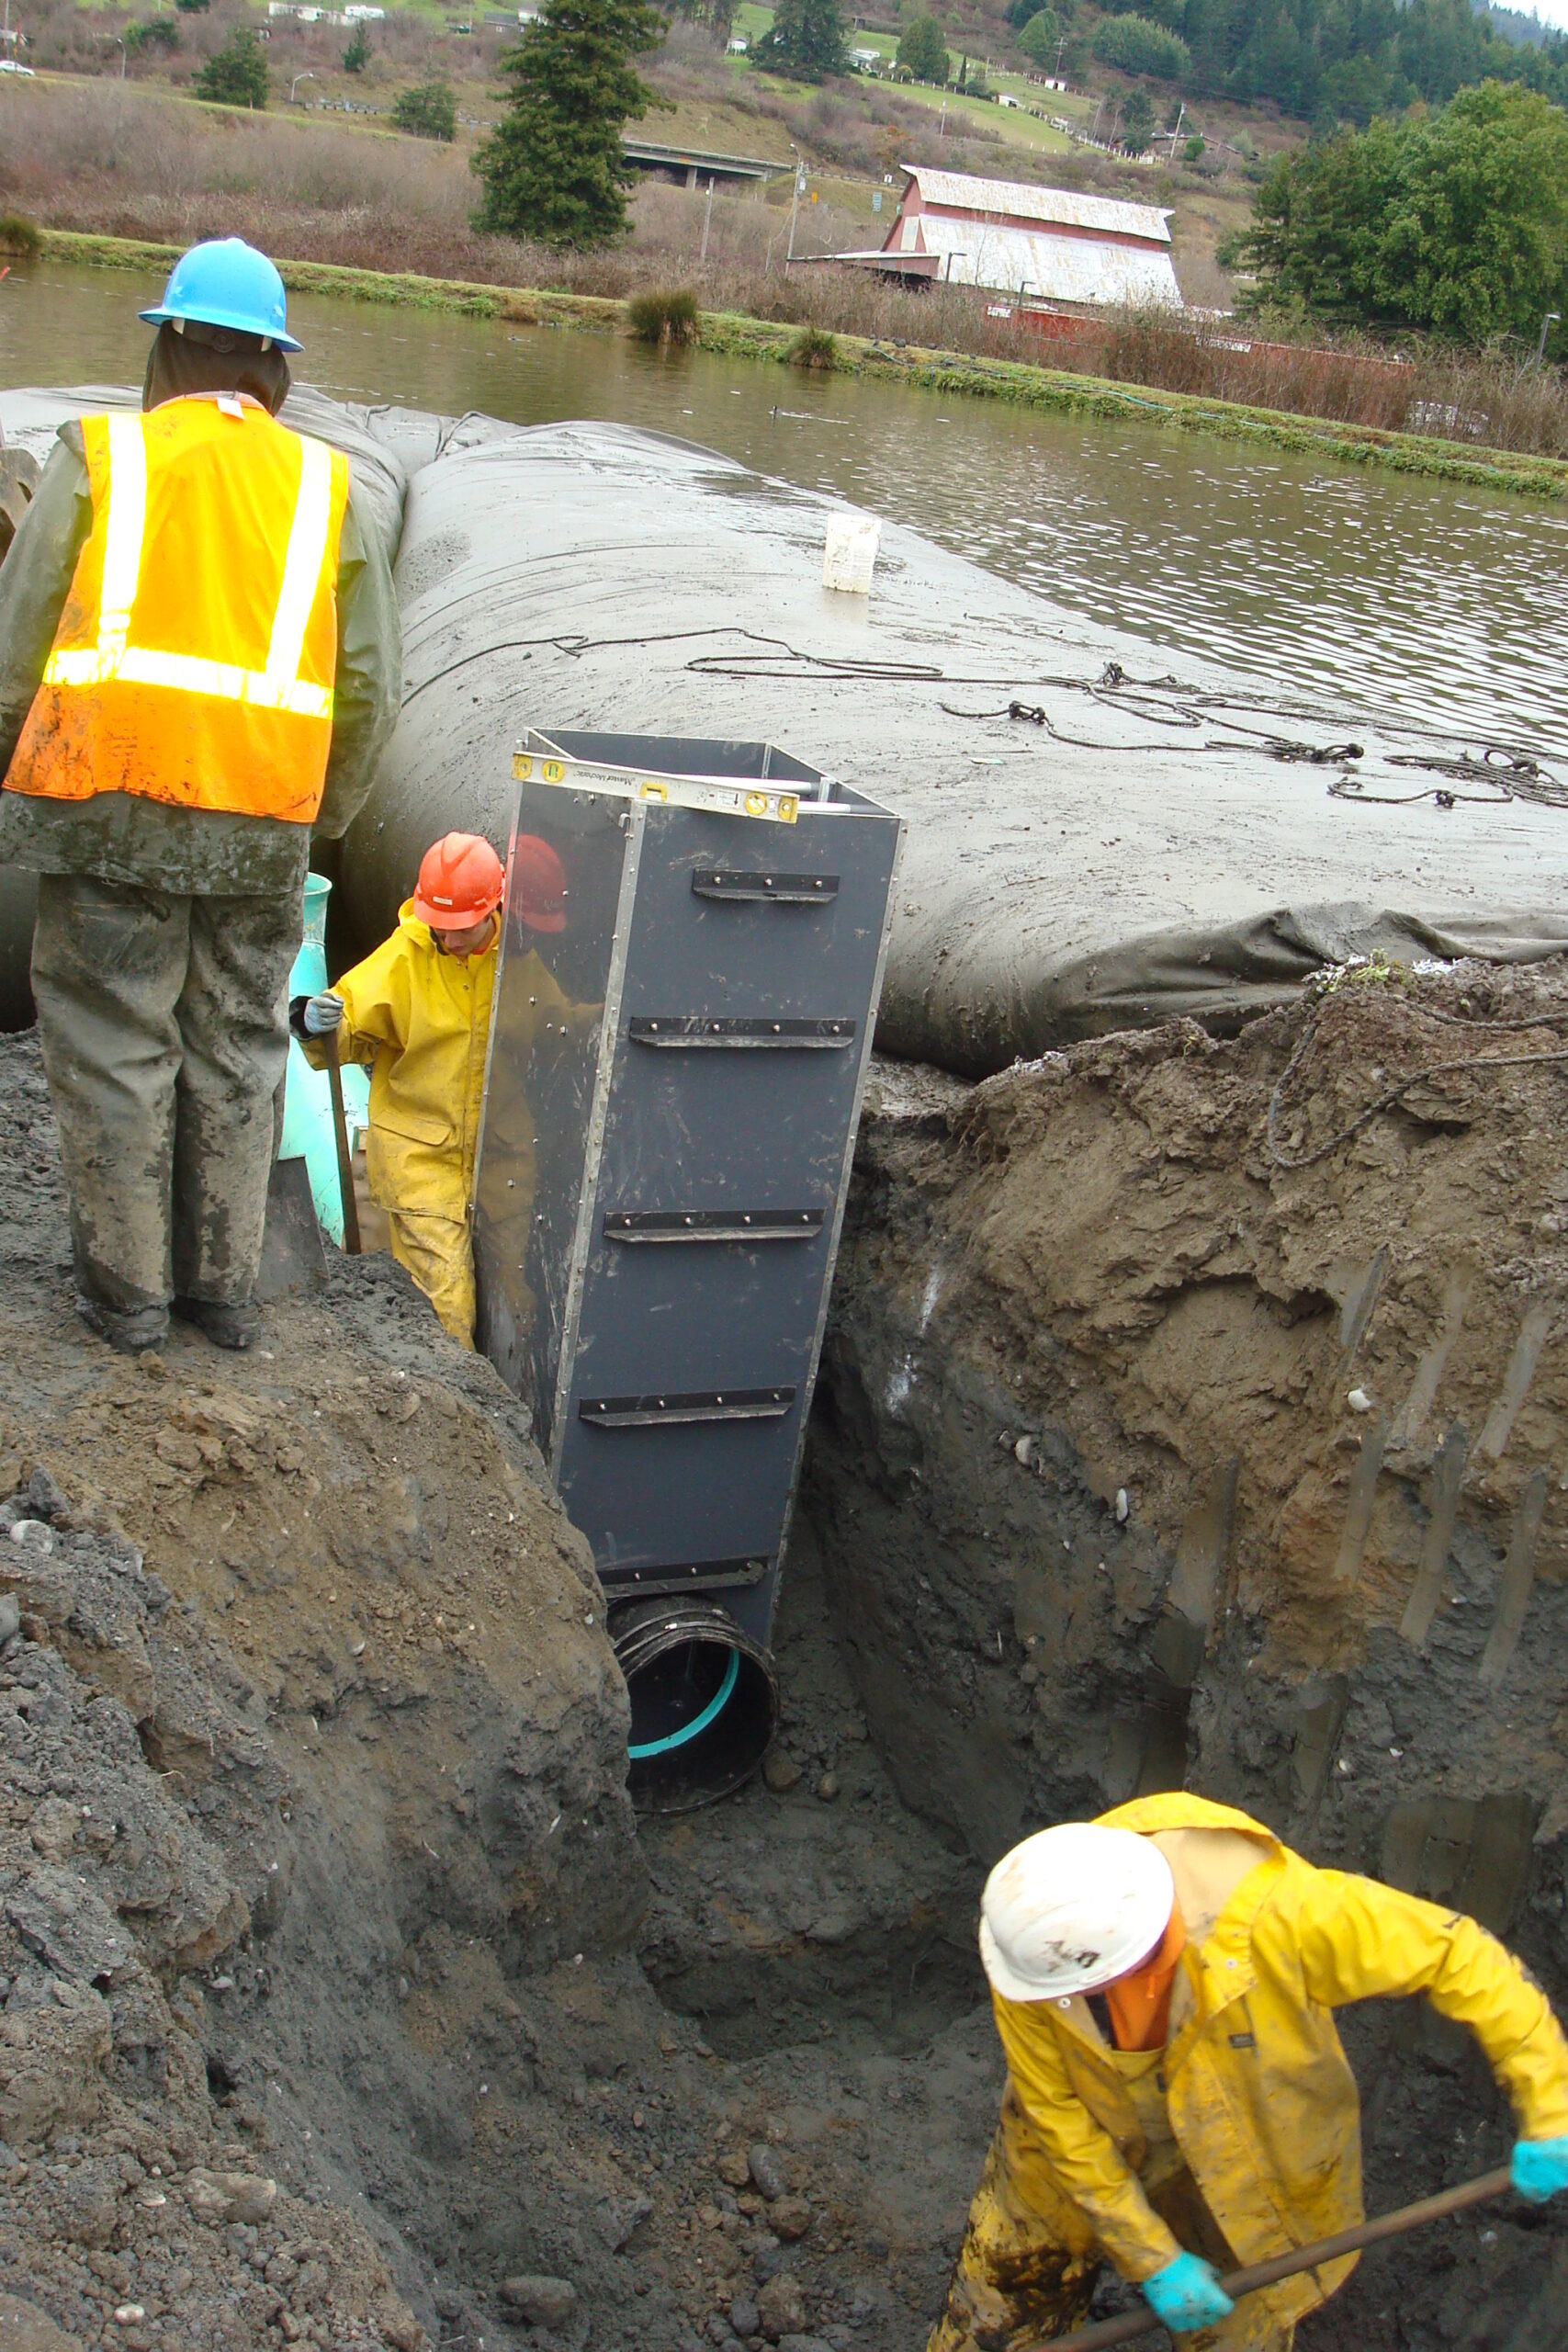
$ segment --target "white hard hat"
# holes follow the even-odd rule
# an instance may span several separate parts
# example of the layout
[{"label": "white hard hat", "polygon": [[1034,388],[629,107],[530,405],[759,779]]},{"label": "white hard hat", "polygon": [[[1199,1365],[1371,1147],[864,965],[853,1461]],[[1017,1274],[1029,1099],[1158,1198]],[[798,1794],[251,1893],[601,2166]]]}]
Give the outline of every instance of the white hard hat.
[{"label": "white hard hat", "polygon": [[1170,1866],[1153,1841],[1126,1829],[1075,1822],[1044,1829],[1017,1845],[991,1871],[983,1892],[979,1942],[983,1965],[991,1985],[1006,1998],[1021,2003],[1066,1997],[1106,1985],[1145,1960],[1158,1944],[1172,1914],[1175,1894]]}]

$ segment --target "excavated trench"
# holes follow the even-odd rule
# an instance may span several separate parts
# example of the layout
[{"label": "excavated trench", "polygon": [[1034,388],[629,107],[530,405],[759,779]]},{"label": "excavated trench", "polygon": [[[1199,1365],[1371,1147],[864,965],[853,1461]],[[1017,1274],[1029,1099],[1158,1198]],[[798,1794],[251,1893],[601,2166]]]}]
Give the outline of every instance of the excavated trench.
[{"label": "excavated trench", "polygon": [[[645,2347],[807,2337],[843,2352],[908,2352],[934,2312],[994,2114],[1000,2073],[971,1939],[982,1868],[1023,1827],[1179,1781],[1251,1808],[1318,1860],[1367,1869],[1472,1910],[1507,1936],[1561,2001],[1568,1976],[1562,1360],[1555,1329],[1568,1203],[1560,1154],[1563,978],[1466,970],[1436,979],[1354,981],[1219,1046],[1188,1024],[1083,1046],[975,1086],[885,1064],[868,1102],[776,1645],[783,1715],[766,1773],[711,1810],[633,1822],[623,1790],[626,1715],[581,1543],[546,1501],[517,1409],[485,1366],[451,1350],[389,1261],[337,1262],[326,1295],[271,1310],[268,1358],[232,1364],[177,1336],[161,1370],[110,1366],[73,1321],[53,1134],[31,1040],[5,1046],[13,1146],[0,1184],[6,1347],[0,1388],[19,1631],[0,1645],[0,1732],[14,1753],[0,1841],[0,2126],[17,2158],[0,2183],[0,2278],[84,2342],[142,2352],[284,2343]],[[1304,2352],[1543,2352],[1560,2334],[1568,2242],[1557,2219],[1501,2207],[1375,2257],[1299,2338]],[[1487,2168],[1507,2146],[1506,2124],[1472,2046],[1416,2008],[1374,2003],[1345,2021],[1366,2101],[1369,2200],[1375,2211]],[[1402,1075],[1427,1069],[1442,1020],[1480,1028],[1349,1142],[1292,1173],[1268,1158],[1267,1105],[1313,1018],[1277,1123],[1284,1157],[1305,1159]],[[1449,1516],[1455,1429],[1473,1433]]]}]

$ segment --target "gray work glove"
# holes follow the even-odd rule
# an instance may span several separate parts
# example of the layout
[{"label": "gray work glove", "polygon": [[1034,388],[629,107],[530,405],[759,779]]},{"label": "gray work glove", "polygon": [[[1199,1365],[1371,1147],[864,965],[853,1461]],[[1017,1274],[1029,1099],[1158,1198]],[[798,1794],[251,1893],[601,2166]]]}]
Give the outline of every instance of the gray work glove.
[{"label": "gray work glove", "polygon": [[312,1037],[323,1037],[335,1032],[342,1021],[344,1009],[344,999],[329,989],[312,996],[307,1001],[303,1015],[303,1026],[307,1035]]}]

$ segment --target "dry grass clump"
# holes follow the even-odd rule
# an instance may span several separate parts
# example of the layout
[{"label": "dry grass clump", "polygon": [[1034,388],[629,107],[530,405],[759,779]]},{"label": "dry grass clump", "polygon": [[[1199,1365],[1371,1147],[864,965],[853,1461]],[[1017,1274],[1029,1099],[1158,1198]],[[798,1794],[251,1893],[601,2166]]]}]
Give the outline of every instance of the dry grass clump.
[{"label": "dry grass clump", "polygon": [[700,316],[696,297],[690,288],[655,288],[631,298],[627,304],[628,320],[636,337],[642,342],[665,346],[694,344],[698,337]]},{"label": "dry grass clump", "polygon": [[42,241],[39,230],[34,222],[24,216],[14,212],[0,213],[0,253],[28,259],[36,257],[42,251]]}]

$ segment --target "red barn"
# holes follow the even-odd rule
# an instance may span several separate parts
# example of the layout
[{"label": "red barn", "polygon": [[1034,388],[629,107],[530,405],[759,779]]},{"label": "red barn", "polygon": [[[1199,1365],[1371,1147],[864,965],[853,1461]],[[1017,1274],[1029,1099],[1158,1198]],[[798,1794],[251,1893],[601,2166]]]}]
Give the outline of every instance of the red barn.
[{"label": "red barn", "polygon": [[1088,305],[1148,304],[1179,310],[1183,302],[1173,267],[1168,210],[1086,194],[907,165],[908,184],[884,246],[829,257],[911,279],[971,284],[1021,298]]}]

